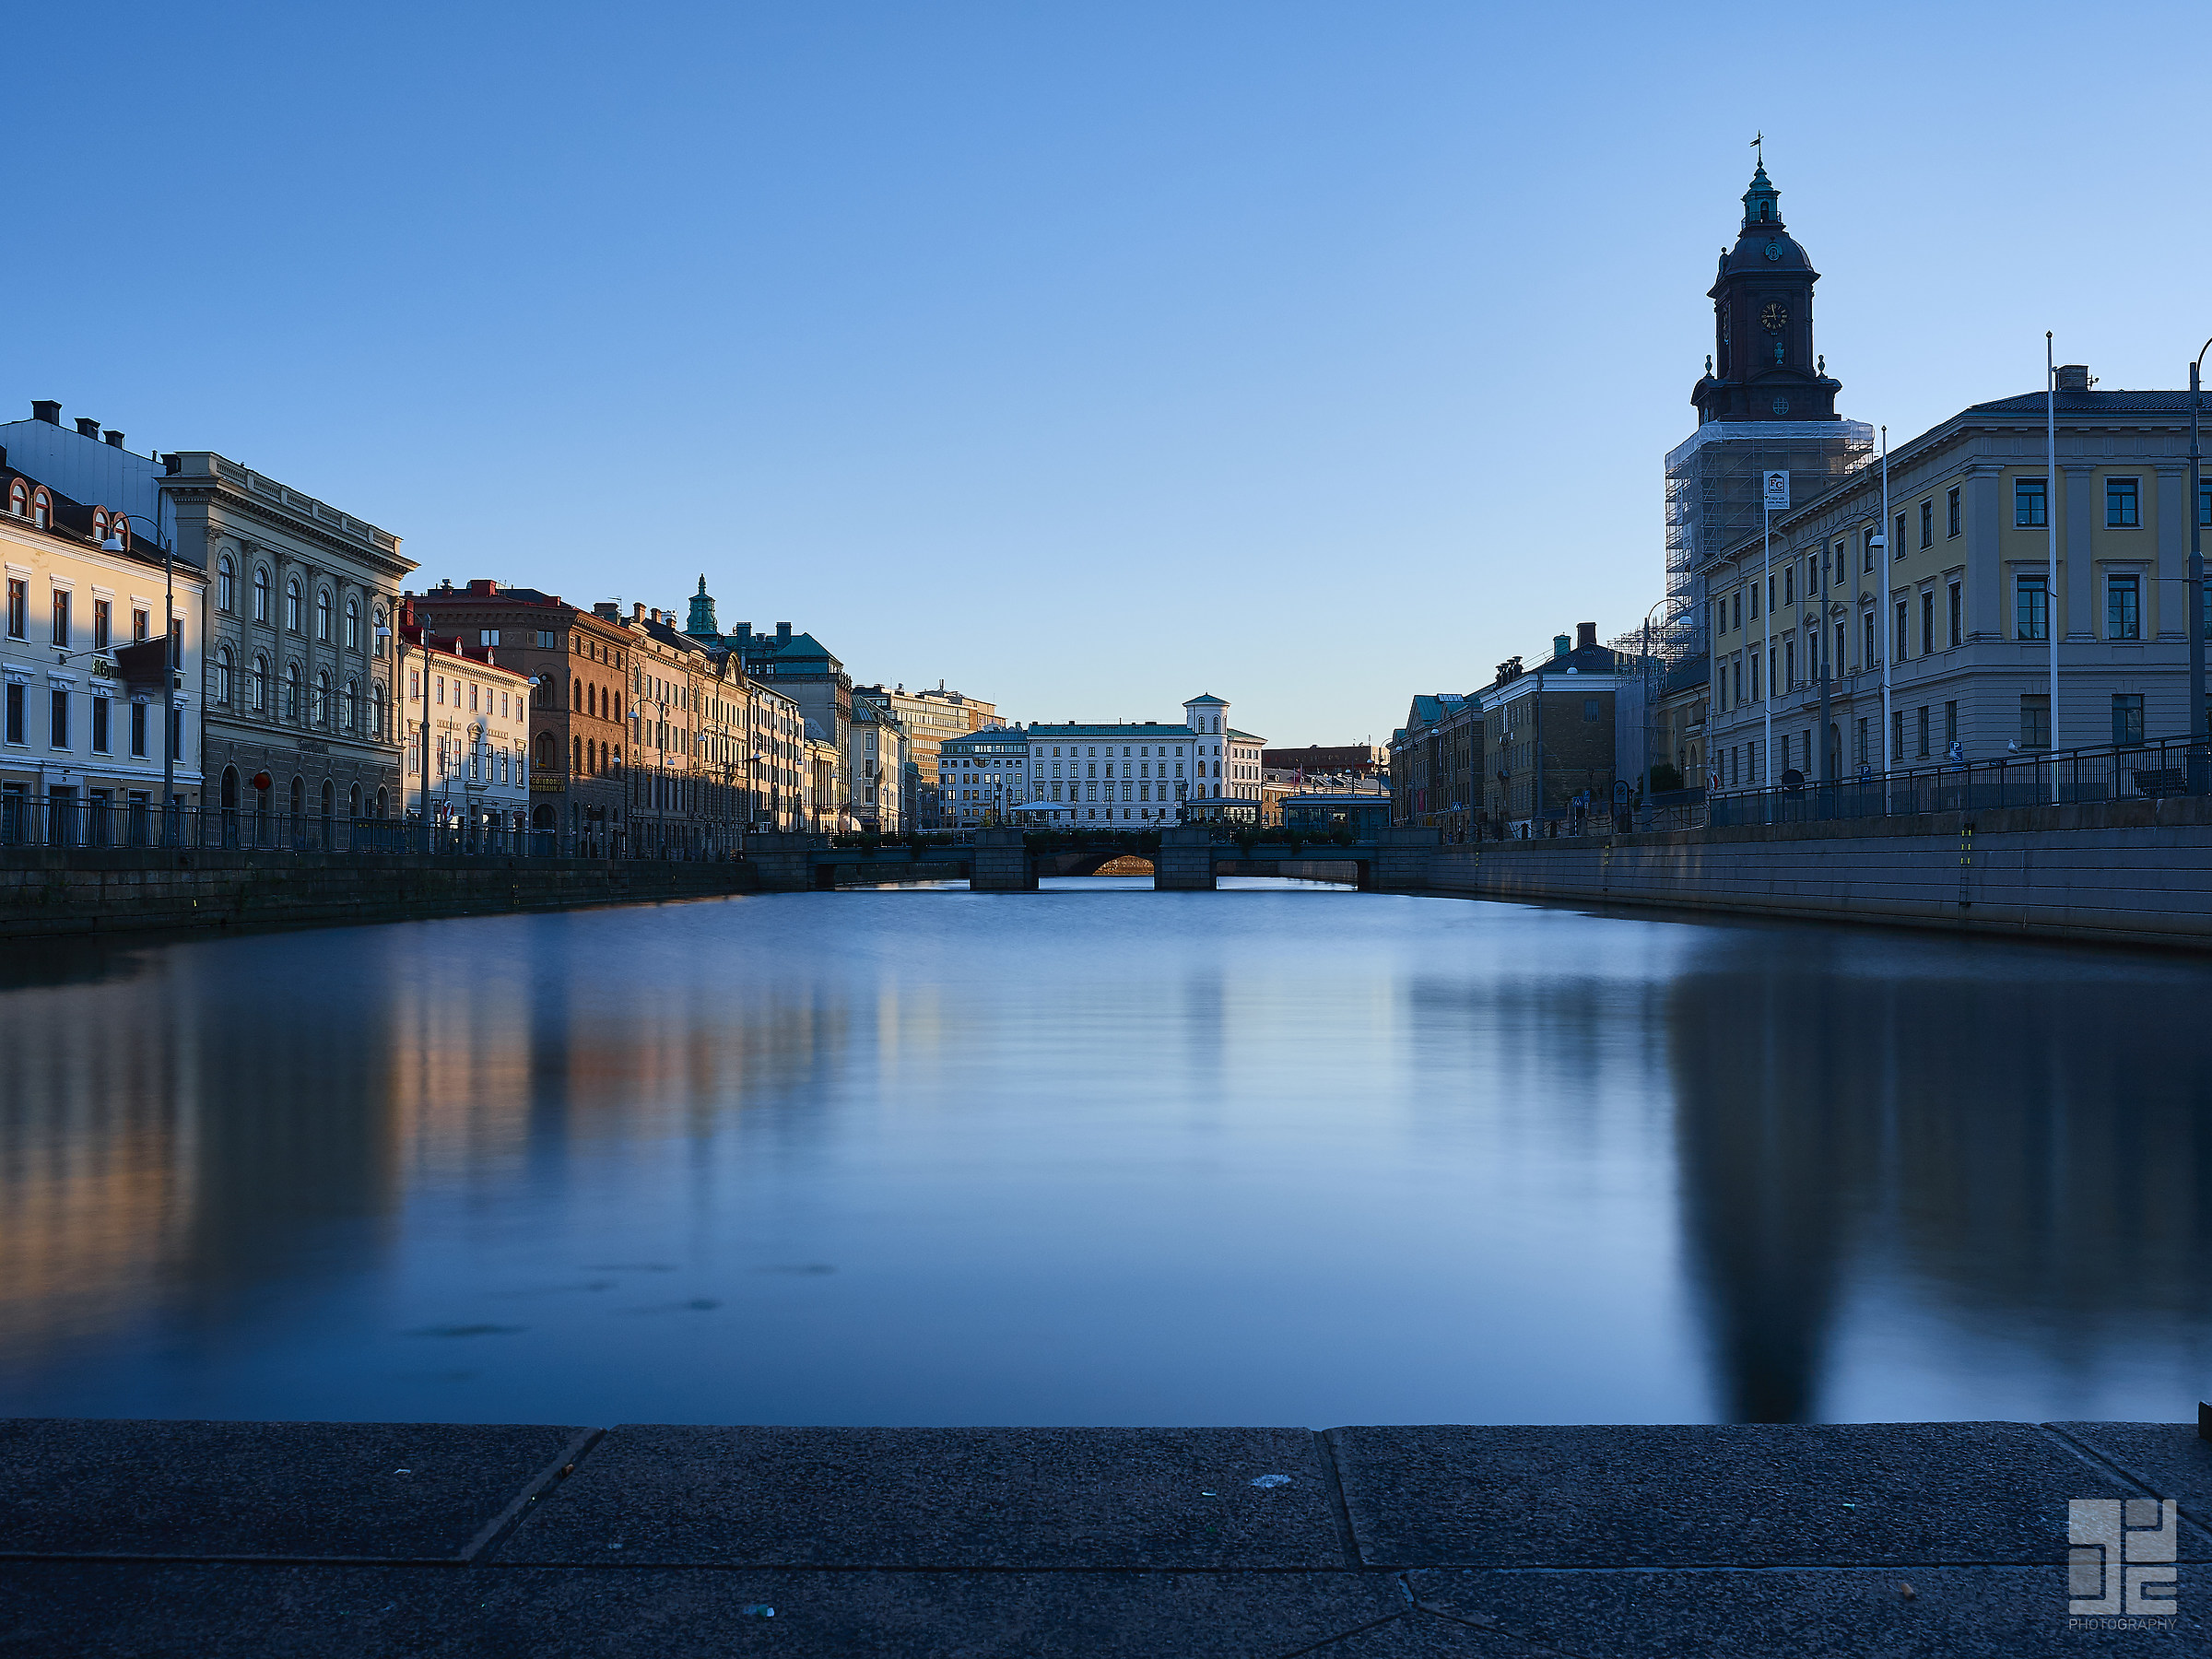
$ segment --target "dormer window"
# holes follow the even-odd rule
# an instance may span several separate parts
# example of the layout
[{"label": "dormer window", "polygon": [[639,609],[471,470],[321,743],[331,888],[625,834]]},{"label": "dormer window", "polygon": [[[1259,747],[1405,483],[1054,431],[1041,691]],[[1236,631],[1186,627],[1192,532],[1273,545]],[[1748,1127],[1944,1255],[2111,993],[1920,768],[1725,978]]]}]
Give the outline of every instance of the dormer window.
[{"label": "dormer window", "polygon": [[30,517],[34,526],[42,529],[51,527],[52,501],[50,493],[41,486],[31,493]]},{"label": "dormer window", "polygon": [[29,487],[23,479],[18,478],[11,482],[8,500],[8,511],[13,516],[21,517],[29,516]]},{"label": "dormer window", "polygon": [[107,516],[103,509],[95,507],[91,520],[91,537],[97,544],[107,540],[108,529]]}]

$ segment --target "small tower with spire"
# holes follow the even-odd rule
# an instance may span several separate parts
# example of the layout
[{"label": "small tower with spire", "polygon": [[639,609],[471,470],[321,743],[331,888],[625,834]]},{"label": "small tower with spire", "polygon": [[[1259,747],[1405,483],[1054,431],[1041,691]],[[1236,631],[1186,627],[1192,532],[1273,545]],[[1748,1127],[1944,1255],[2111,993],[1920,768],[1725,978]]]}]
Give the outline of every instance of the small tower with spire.
[{"label": "small tower with spire", "polygon": [[705,577],[700,573],[697,592],[690,598],[686,633],[696,638],[719,640],[721,636],[716,619],[715,601],[707,592]]}]

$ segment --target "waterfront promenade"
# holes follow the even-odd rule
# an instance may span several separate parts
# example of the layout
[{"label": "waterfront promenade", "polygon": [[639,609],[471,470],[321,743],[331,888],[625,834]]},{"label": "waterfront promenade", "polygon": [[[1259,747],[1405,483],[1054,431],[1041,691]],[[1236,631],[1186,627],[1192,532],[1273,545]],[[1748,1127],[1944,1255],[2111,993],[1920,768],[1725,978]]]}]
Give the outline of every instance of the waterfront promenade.
[{"label": "waterfront promenade", "polygon": [[[1433,1655],[2065,1654],[2206,1652],[2212,1610],[2196,1576],[2212,1559],[2212,1448],[2192,1427],[2120,1423],[1645,1427],[1358,1427],[1335,1429],[858,1429],[17,1420],[0,1423],[0,1651],[32,1654],[779,1654],[1255,1656],[1405,1659]],[[2068,1501],[2094,1498],[2177,1500],[2177,1610],[2147,1629],[2069,1626]]]}]

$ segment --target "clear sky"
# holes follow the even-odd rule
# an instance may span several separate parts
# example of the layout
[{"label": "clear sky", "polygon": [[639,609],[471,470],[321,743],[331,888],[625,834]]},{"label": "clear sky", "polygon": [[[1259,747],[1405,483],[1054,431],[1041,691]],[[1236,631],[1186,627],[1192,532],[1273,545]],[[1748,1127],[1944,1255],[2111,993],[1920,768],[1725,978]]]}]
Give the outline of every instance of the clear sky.
[{"label": "clear sky", "polygon": [[489,575],[567,594],[678,606],[704,571],[723,618],[814,630],[862,681],[947,682],[1024,719],[1171,718],[1200,689],[1231,700],[1236,724],[1282,743],[1385,740],[1414,690],[1469,688],[1581,619],[1624,630],[1661,594],[1661,457],[1693,424],[1688,396],[1712,343],[1706,288],[1763,130],[1786,221],[1822,271],[1815,326],[1847,413],[1910,437],[1966,403],[2040,387],[2043,329],[2110,386],[2177,385],[2212,324],[2202,140],[2212,7],[2191,6],[1528,6],[1255,4],[915,4],[46,7],[16,13],[0,125],[11,189],[0,411],[45,396],[124,429],[134,450],[212,447],[401,534],[425,581]]}]

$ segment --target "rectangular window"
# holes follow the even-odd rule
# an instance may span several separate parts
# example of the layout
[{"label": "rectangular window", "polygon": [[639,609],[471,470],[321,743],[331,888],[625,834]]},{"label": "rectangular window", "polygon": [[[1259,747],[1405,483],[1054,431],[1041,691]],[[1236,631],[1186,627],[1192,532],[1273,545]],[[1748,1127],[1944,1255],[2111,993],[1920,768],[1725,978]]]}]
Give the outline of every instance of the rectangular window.
[{"label": "rectangular window", "polygon": [[1864,767],[1869,763],[1869,722],[1865,717],[1856,720],[1854,764]]},{"label": "rectangular window", "polygon": [[1902,663],[1909,655],[1908,632],[1908,603],[1900,598],[1894,604],[1892,660]]},{"label": "rectangular window", "polygon": [[1783,579],[1783,602],[1785,606],[1795,603],[1795,565],[1793,563],[1785,568]]},{"label": "rectangular window", "polygon": [[18,745],[26,744],[25,726],[25,688],[20,684],[11,682],[6,686],[4,700],[5,715],[4,720],[5,742]]},{"label": "rectangular window", "polygon": [[2050,745],[2050,701],[2048,694],[2027,694],[2020,697],[2019,746],[2024,749],[2048,748]]},{"label": "rectangular window", "polygon": [[110,713],[111,699],[96,696],[92,702],[91,748],[94,752],[105,754],[111,751]]},{"label": "rectangular window", "polygon": [[1795,641],[1792,639],[1784,641],[1783,649],[1783,684],[1785,692],[1794,689],[1796,684],[1795,663]]},{"label": "rectangular window", "polygon": [[2017,527],[2042,528],[2048,525],[2048,507],[2046,480],[2039,477],[2015,479],[2015,522]]},{"label": "rectangular window", "polygon": [[2145,741],[2144,697],[2140,694],[2114,694],[2112,698],[2112,728],[2113,744],[2123,746],[2139,746]]},{"label": "rectangular window", "polygon": [[1761,665],[1758,653],[1754,651],[1751,654],[1751,663],[1750,699],[1754,703],[1761,700]]},{"label": "rectangular window", "polygon": [[1961,534],[1962,517],[1961,488],[1955,487],[1947,491],[1947,537],[1956,537]]},{"label": "rectangular window", "polygon": [[1959,647],[1962,642],[1962,587],[1960,582],[1953,582],[1948,584],[1947,597],[1947,642],[1950,647]]},{"label": "rectangular window", "polygon": [[2136,640],[2140,638],[2139,578],[2132,574],[2108,576],[2107,592],[2107,638],[2116,640]]},{"label": "rectangular window", "polygon": [[1750,597],[1749,617],[1753,619],[1757,619],[1760,614],[1759,584],[1755,582],[1750,586]]},{"label": "rectangular window", "polygon": [[27,635],[28,596],[28,581],[23,579],[10,578],[7,582],[7,636],[16,639],[25,639]]},{"label": "rectangular window", "polygon": [[2212,527],[2212,477],[2200,479],[2197,512],[2199,526]]},{"label": "rectangular window", "polygon": [[93,633],[92,645],[95,650],[106,650],[111,645],[112,601],[96,598],[93,605]]},{"label": "rectangular window", "polygon": [[1900,512],[1895,515],[1893,526],[1894,533],[1890,547],[1890,552],[1893,562],[1906,558],[1906,513]]},{"label": "rectangular window", "polygon": [[1893,712],[1891,718],[1891,737],[1887,764],[1893,764],[1904,755],[1904,712],[1900,710]]},{"label": "rectangular window", "polygon": [[2106,481],[2107,527],[2140,527],[2138,480],[2133,477],[2108,477]]},{"label": "rectangular window", "polygon": [[71,642],[71,595],[68,590],[57,589],[53,593],[53,643],[57,647],[66,648]]},{"label": "rectangular window", "polygon": [[134,608],[133,615],[133,642],[143,642],[149,637],[150,628],[150,614],[146,608]]},{"label": "rectangular window", "polygon": [[1945,702],[1945,724],[1944,739],[1947,748],[1959,740],[1959,704],[1955,700]]},{"label": "rectangular window", "polygon": [[147,717],[148,704],[135,700],[131,705],[130,730],[130,754],[137,758],[145,758],[147,753]]},{"label": "rectangular window", "polygon": [[1921,594],[1921,625],[1922,653],[1924,656],[1932,653],[1936,645],[1935,611],[1935,594],[1931,589]]},{"label": "rectangular window", "polygon": [[2016,581],[2016,637],[2021,640],[2043,641],[2049,638],[2049,619],[2047,579],[2044,574],[2022,574]]},{"label": "rectangular window", "polygon": [[1864,533],[1863,541],[1863,571],[1871,572],[1874,568],[1874,546],[1876,532],[1871,529]]},{"label": "rectangular window", "polygon": [[70,745],[69,716],[69,693],[63,689],[55,689],[51,694],[51,742],[53,748],[66,749]]},{"label": "rectangular window", "polygon": [[1594,723],[1599,720],[1601,712],[1601,700],[1597,698],[1584,698],[1583,707],[1583,720],[1587,723]]},{"label": "rectangular window", "polygon": [[1934,505],[1931,500],[1923,501],[1920,505],[1920,545],[1924,549],[1932,547],[1934,536]]}]

